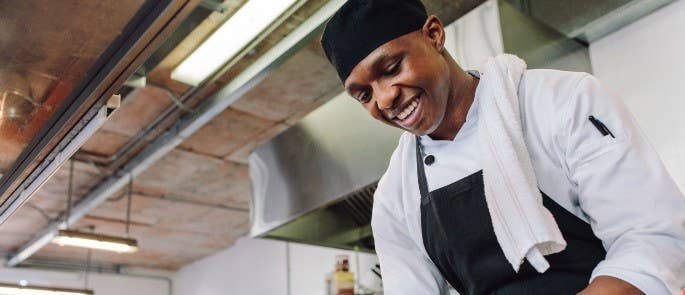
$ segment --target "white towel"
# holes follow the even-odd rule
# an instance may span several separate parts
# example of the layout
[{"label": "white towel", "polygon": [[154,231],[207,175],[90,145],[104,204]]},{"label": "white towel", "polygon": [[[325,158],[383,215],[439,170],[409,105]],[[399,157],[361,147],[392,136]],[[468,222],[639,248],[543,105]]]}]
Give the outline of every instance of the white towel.
[{"label": "white towel", "polygon": [[484,190],[489,211],[496,236],[505,256],[517,273],[524,258],[541,274],[550,267],[544,255],[560,252],[565,249],[566,243],[553,216],[543,205],[541,194],[539,190],[529,154],[524,140],[520,114],[518,95],[519,84],[526,67],[525,62],[516,56],[504,54],[490,59],[486,62],[480,81],[479,112],[479,140],[483,165]]}]

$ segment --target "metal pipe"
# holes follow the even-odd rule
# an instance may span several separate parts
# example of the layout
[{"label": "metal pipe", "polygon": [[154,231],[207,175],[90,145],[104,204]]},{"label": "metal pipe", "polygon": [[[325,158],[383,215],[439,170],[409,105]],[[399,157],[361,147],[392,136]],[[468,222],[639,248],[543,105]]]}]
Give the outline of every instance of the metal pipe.
[{"label": "metal pipe", "polygon": [[[68,187],[67,199],[66,216],[67,221],[69,216],[70,216],[72,200],[73,186],[74,163],[73,159],[70,161],[69,172],[69,177],[68,182],[69,180]],[[69,225],[67,222],[66,226],[68,229]]]},{"label": "metal pipe", "polygon": [[[81,272],[85,270],[93,271],[93,269],[99,274],[146,279],[153,280],[157,280],[166,282],[169,295],[173,295],[173,280],[169,277],[160,275],[140,274],[126,272],[126,267],[119,266],[93,265],[84,266],[83,264],[67,263],[67,264],[54,260],[39,260],[37,264],[26,266],[21,266],[21,268],[42,270],[67,272],[72,273],[77,272]],[[32,262],[34,260],[28,260]]]},{"label": "metal pipe", "polygon": [[84,276],[84,289],[88,289],[89,285],[89,277],[91,265],[92,251],[91,249],[87,249],[87,260],[86,265],[87,263],[86,270]]},{"label": "metal pipe", "polygon": [[[152,164],[172,150],[187,138],[210,121],[262,80],[272,71],[298,50],[303,47],[324,25],[326,21],[346,0],[333,0],[326,4],[291,33],[263,55],[218,92],[204,102],[197,108],[197,112],[187,114],[175,123],[170,129],[148,146],[125,166],[99,184],[76,204],[69,219],[73,223],[116,193],[125,185],[128,177],[135,177],[144,171]],[[35,237],[19,249],[7,262],[7,266],[15,266],[30,256],[52,240],[58,231],[64,228],[64,222],[52,222],[46,227],[39,231]]]},{"label": "metal pipe", "polygon": [[207,9],[223,14],[225,11],[225,10],[221,5],[221,4],[208,0],[203,0],[200,2],[200,6]]},{"label": "metal pipe", "polygon": [[291,259],[290,242],[285,241],[286,259],[286,293],[287,295],[291,295]]},{"label": "metal pipe", "polygon": [[27,200],[44,185],[47,180],[77,151],[104,123],[108,117],[107,107],[103,107],[91,117],[83,121],[84,126],[79,132],[52,160],[48,162],[47,166],[38,174],[36,178],[17,192],[18,195],[11,204],[0,213],[0,223],[5,220],[23,204]]},{"label": "metal pipe", "polygon": [[[175,103],[168,107],[150,123],[146,125],[143,129],[138,132],[131,138],[122,147],[118,149],[116,153],[110,156],[104,156],[81,150],[75,154],[75,159],[82,161],[91,161],[104,166],[105,170],[112,170],[115,163],[132,150],[139,144],[144,141],[145,138],[158,128],[161,123],[166,120],[176,111],[180,109],[178,104]],[[184,105],[190,100],[188,96],[183,95],[183,98],[178,99],[180,103]],[[164,89],[170,95],[174,94],[170,90]],[[160,86],[153,84],[148,84],[154,87],[161,88]],[[173,101],[175,100],[170,97]]]},{"label": "metal pipe", "polygon": [[126,217],[126,222],[125,229],[127,237],[130,235],[130,219],[131,213],[132,197],[132,193],[133,179],[131,176],[129,179],[127,194],[127,198]]},{"label": "metal pipe", "polygon": [[[248,208],[229,206],[221,204],[200,201],[170,196],[164,195],[166,194],[155,195],[140,191],[135,191],[132,193],[139,197],[154,199],[159,200],[164,200],[169,202],[186,204],[224,210],[230,211],[245,212],[249,212]],[[108,199],[109,202],[114,202],[119,201],[125,197],[127,193],[122,193],[119,197],[113,198]],[[49,220],[51,218],[46,218]]]},{"label": "metal pipe", "polygon": [[245,208],[224,205],[222,204],[216,204],[205,202],[171,197],[164,195],[152,195],[141,192],[134,192],[135,195],[142,197],[155,199],[162,200],[166,200],[172,202],[187,204],[192,205],[201,206],[231,211],[244,212],[249,212],[249,209]]}]

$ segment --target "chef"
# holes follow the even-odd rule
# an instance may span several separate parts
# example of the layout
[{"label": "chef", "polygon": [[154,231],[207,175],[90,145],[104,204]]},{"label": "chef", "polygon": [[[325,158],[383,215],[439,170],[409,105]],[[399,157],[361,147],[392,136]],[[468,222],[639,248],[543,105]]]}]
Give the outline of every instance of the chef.
[{"label": "chef", "polygon": [[462,294],[679,294],[685,283],[685,199],[623,104],[594,77],[586,73],[527,69],[524,61],[512,55],[502,55],[489,59],[480,72],[464,71],[445,49],[445,27],[436,16],[428,16],[420,0],[348,0],[328,22],[320,43],[348,92],[372,117],[385,124],[405,130],[375,193],[372,226],[386,294],[447,294],[447,283]]}]

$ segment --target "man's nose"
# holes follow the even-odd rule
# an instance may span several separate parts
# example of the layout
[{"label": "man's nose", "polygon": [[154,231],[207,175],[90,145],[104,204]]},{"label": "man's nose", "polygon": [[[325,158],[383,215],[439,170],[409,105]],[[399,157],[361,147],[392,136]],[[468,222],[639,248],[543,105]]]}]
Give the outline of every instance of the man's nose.
[{"label": "man's nose", "polygon": [[379,110],[383,111],[384,113],[392,111],[393,108],[397,102],[397,98],[400,91],[395,87],[377,87],[379,88],[375,91],[376,95],[376,99]]}]

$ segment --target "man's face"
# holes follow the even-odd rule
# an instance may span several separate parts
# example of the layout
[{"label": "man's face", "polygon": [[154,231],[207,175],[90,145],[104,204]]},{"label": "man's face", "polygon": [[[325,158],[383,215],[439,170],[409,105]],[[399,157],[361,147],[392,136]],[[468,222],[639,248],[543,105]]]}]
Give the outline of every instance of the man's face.
[{"label": "man's face", "polygon": [[437,47],[434,38],[424,29],[397,38],[383,45],[372,52],[355,67],[345,82],[345,88],[350,95],[362,103],[365,109],[376,119],[389,125],[403,129],[417,135],[431,134],[440,124],[444,118],[449,92],[449,71],[446,61],[442,55],[441,44]]}]

